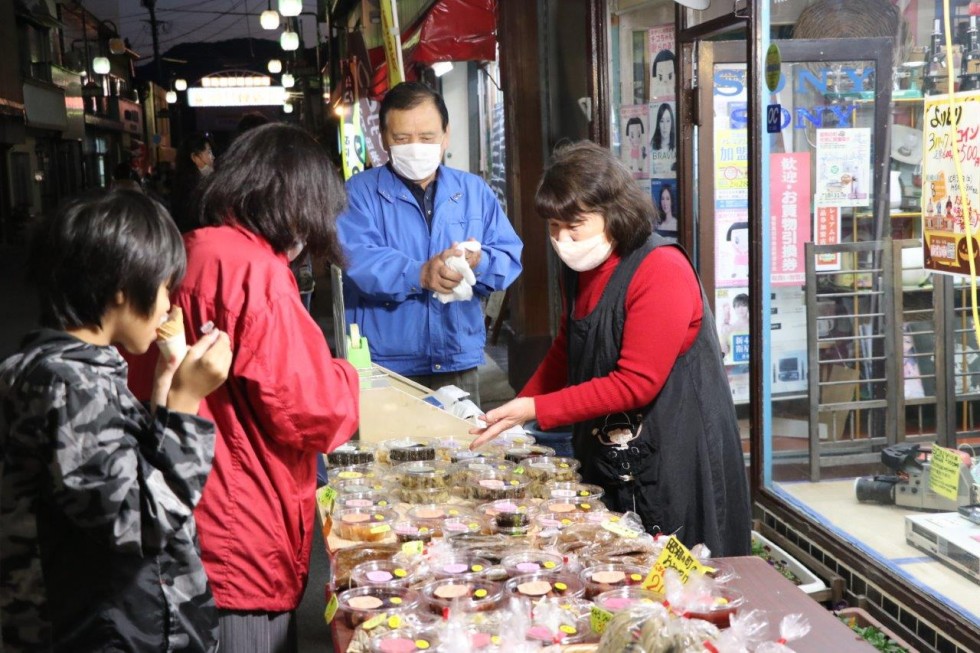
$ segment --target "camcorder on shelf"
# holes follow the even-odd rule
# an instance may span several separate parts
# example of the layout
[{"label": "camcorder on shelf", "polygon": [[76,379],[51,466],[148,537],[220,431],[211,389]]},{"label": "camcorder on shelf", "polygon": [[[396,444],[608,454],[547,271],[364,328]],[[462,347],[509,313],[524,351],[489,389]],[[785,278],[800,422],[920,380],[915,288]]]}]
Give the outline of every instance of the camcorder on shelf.
[{"label": "camcorder on shelf", "polygon": [[929,446],[902,443],[885,448],[881,453],[882,463],[893,470],[895,474],[860,477],[856,479],[855,490],[858,501],[889,505],[893,504],[910,509],[929,511],[955,511],[961,506],[977,503],[978,487],[971,476],[972,458],[964,452],[958,452],[963,458],[959,475],[957,499],[953,500],[938,494],[930,489],[930,482],[932,450]]}]

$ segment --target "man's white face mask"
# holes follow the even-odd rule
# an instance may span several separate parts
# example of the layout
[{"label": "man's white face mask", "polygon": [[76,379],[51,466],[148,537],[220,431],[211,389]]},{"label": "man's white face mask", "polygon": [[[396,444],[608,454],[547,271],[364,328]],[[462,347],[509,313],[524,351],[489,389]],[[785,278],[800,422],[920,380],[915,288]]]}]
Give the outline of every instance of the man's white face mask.
[{"label": "man's white face mask", "polygon": [[410,143],[390,145],[389,150],[393,167],[398,174],[407,179],[414,181],[424,180],[434,174],[441,162],[442,156],[442,145],[438,143]]}]

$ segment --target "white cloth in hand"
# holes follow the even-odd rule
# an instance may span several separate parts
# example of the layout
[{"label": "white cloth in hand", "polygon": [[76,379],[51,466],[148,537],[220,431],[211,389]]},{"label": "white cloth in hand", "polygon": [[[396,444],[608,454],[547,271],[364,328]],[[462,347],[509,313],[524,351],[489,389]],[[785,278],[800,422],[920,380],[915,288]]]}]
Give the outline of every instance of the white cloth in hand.
[{"label": "white cloth in hand", "polygon": [[473,286],[476,282],[475,275],[466,260],[463,256],[453,256],[446,259],[445,265],[451,269],[461,274],[463,278],[453,290],[451,293],[435,293],[440,302],[445,304],[454,301],[465,301],[470,300],[473,296]]}]

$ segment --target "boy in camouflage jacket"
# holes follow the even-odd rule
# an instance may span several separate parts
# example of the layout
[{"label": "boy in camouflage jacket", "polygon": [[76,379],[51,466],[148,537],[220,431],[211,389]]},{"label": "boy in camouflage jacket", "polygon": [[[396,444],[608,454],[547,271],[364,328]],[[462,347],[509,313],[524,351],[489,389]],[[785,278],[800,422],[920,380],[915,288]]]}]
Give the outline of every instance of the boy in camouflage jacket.
[{"label": "boy in camouflage jacket", "polygon": [[184,275],[185,259],[180,235],[163,207],[137,192],[119,191],[75,202],[57,215],[42,222],[33,240],[30,275],[38,287],[44,328],[27,336],[20,352],[0,364],[0,644],[3,651],[216,651],[217,614],[199,556],[193,512],[212,464],[214,424],[194,415],[201,400],[224,381],[232,358],[227,335],[215,332],[199,340],[182,359],[162,360],[158,366],[151,407],[139,403],[126,387],[127,366],[113,344],[137,354],[147,351],[156,338],[156,330],[170,309],[168,289]]}]

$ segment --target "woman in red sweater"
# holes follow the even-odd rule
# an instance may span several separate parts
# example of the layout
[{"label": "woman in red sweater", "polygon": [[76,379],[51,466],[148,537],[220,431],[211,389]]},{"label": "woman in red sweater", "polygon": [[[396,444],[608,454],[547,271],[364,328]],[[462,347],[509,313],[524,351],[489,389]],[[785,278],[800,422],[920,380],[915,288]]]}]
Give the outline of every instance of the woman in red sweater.
[{"label": "woman in red sweater", "polygon": [[479,436],[473,446],[478,447],[508,428],[536,418],[542,428],[573,424],[573,443],[585,481],[603,486],[610,509],[639,512],[647,530],[674,533],[689,546],[704,542],[718,555],[748,554],[750,545],[750,507],[738,427],[711,313],[696,274],[684,251],[672,241],[651,232],[658,215],[650,197],[634,181],[626,167],[607,150],[587,141],[559,148],[538,187],[535,208],[547,221],[552,245],[562,262],[562,284],[565,294],[565,316],[558,335],[541,365],[516,399],[486,414],[487,428],[471,431]]}]

